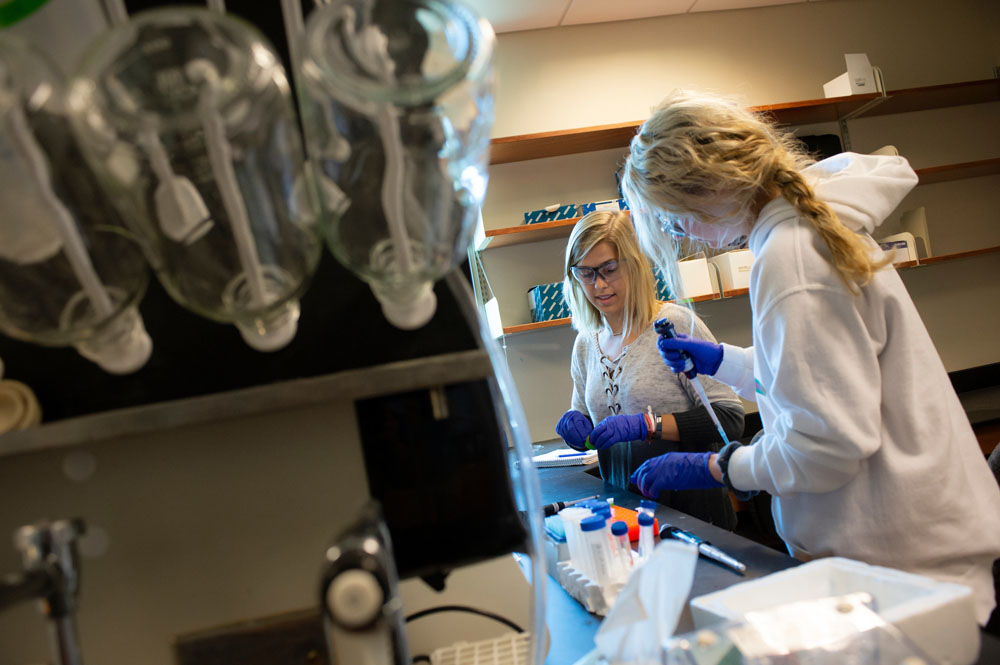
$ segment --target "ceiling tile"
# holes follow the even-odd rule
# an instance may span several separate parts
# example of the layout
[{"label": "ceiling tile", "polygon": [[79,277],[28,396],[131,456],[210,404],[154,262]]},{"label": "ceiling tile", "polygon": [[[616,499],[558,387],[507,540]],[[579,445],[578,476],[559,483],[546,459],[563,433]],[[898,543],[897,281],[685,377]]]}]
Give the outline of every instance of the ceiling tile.
[{"label": "ceiling tile", "polygon": [[561,25],[572,25],[627,20],[693,12],[726,10],[801,2],[807,0],[463,0],[489,20],[497,33],[511,32],[555,27]]},{"label": "ceiling tile", "polygon": [[689,11],[696,12],[713,11],[735,9],[741,9],[799,2],[803,2],[806,0],[697,0]]},{"label": "ceiling tile", "polygon": [[679,14],[687,12],[695,0],[572,0],[569,9],[562,21],[562,25],[568,25],[605,22],[644,18],[674,14]]},{"label": "ceiling tile", "polygon": [[557,26],[571,0],[464,0],[465,3],[476,10],[490,22],[497,33],[537,29]]}]

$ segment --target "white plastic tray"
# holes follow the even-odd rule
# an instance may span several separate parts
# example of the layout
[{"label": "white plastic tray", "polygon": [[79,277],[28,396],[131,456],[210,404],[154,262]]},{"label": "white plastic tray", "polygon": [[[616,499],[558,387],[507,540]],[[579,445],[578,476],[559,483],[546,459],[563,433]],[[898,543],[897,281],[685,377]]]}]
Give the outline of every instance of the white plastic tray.
[{"label": "white plastic tray", "polygon": [[701,628],[723,620],[739,621],[745,613],[788,603],[864,591],[873,597],[875,611],[887,622],[892,624],[929,656],[947,665],[971,665],[978,658],[980,639],[971,588],[962,585],[942,582],[926,577],[884,567],[874,566],[844,558],[825,558],[691,599],[690,605],[695,626]]}]

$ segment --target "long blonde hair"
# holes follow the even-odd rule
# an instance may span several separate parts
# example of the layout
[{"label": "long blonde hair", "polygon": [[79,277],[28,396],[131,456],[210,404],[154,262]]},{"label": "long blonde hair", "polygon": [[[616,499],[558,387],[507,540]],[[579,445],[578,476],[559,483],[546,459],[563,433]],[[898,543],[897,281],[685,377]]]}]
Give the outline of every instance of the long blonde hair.
[{"label": "long blonde hair", "polygon": [[[667,275],[672,289],[677,285],[676,259],[678,252],[677,242],[662,230],[659,215],[693,216],[703,223],[727,223],[727,219],[745,217],[769,194],[781,194],[803,218],[808,219],[831,252],[832,263],[849,289],[855,293],[872,279],[874,273],[892,260],[890,255],[875,261],[870,244],[839,221],[833,210],[817,197],[799,171],[812,162],[792,135],[778,130],[771,122],[729,99],[677,90],[659,104],[631,141],[630,153],[622,172],[622,189],[632,211],[640,244]],[[705,205],[721,204],[726,213],[719,217],[706,212]]]},{"label": "long blonde hair", "polygon": [[596,332],[604,325],[601,312],[588,301],[583,285],[573,276],[571,269],[602,241],[608,242],[616,251],[619,262],[619,270],[624,271],[628,286],[625,290],[623,330],[629,333],[648,327],[654,319],[660,308],[650,262],[642,252],[628,215],[621,212],[599,211],[586,214],[574,227],[568,242],[565,255],[564,292],[572,313],[574,327],[581,331]]}]

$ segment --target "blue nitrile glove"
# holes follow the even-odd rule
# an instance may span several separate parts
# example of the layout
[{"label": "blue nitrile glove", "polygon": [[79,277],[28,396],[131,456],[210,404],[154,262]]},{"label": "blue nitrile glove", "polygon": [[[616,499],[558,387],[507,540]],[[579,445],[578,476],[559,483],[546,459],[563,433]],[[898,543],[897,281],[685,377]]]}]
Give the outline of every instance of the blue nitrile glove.
[{"label": "blue nitrile glove", "polygon": [[597,449],[602,449],[619,442],[625,442],[646,439],[648,434],[647,420],[643,414],[633,415],[615,415],[607,417],[595,426],[590,436],[590,443]]},{"label": "blue nitrile glove", "polygon": [[579,451],[587,450],[586,446],[587,438],[591,433],[593,426],[589,418],[582,413],[576,410],[569,410],[563,414],[556,426],[556,433],[571,447]]},{"label": "blue nitrile glove", "polygon": [[708,466],[712,452],[696,453],[673,452],[649,459],[640,466],[630,477],[630,482],[636,485],[644,496],[655,499],[663,490],[683,490],[716,488],[724,486],[712,477]]},{"label": "blue nitrile glove", "polygon": [[658,336],[657,345],[661,356],[669,367],[676,373],[684,373],[687,360],[690,356],[697,374],[715,375],[723,359],[723,349],[721,345],[687,335],[683,333],[678,333],[672,337]]}]

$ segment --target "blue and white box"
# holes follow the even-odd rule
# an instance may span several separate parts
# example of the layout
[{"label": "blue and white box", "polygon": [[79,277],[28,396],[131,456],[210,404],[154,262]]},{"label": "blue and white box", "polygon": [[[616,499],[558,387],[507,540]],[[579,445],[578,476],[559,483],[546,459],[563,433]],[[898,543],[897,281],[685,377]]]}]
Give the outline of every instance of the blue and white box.
[{"label": "blue and white box", "polygon": [[559,205],[549,206],[545,208],[524,213],[524,224],[535,224],[573,218],[577,216],[577,204],[567,204],[565,205]]},{"label": "blue and white box", "polygon": [[662,301],[666,301],[673,300],[673,295],[665,279],[663,272],[658,268],[653,269],[657,298]]},{"label": "blue and white box", "polygon": [[617,211],[628,210],[628,206],[623,198],[609,200],[582,204],[580,207],[580,214],[581,216],[591,212],[600,211]]},{"label": "blue and white box", "polygon": [[893,261],[897,263],[917,260],[916,242],[913,234],[907,232],[903,232],[882,239],[877,241],[881,249],[887,253],[894,251]]},{"label": "blue and white box", "polygon": [[538,322],[570,317],[571,313],[563,292],[563,282],[536,285],[527,291],[531,322]]}]

